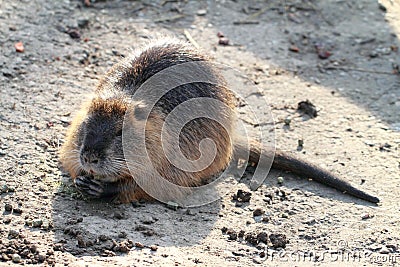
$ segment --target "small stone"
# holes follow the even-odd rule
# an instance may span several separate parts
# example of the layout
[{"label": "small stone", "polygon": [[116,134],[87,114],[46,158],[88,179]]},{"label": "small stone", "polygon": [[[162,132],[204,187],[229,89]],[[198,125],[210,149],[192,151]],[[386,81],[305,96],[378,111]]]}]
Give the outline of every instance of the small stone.
[{"label": "small stone", "polygon": [[257,208],[253,211],[253,215],[254,217],[257,216],[262,216],[260,215],[264,214],[264,212],[261,208]]},{"label": "small stone", "polygon": [[6,203],[5,206],[5,211],[10,212],[12,211],[12,205],[8,203]]},{"label": "small stone", "polygon": [[32,253],[36,253],[37,251],[37,246],[33,244],[33,245],[30,246],[29,249]]},{"label": "small stone", "polygon": [[278,177],[277,179],[277,183],[281,185],[283,184],[284,180],[284,178],[282,177]]},{"label": "small stone", "polygon": [[32,227],[37,228],[41,226],[42,226],[43,222],[43,220],[41,219],[34,219],[32,222]]},{"label": "small stone", "polygon": [[20,208],[14,208],[13,211],[13,213],[18,214],[22,214],[22,209]]},{"label": "small stone", "polygon": [[80,39],[81,35],[79,31],[75,29],[72,29],[68,31],[69,36],[73,39]]},{"label": "small stone", "polygon": [[9,229],[8,237],[11,238],[17,238],[19,236],[19,232],[13,229],[11,229],[10,231]]},{"label": "small stone", "polygon": [[148,224],[146,225],[152,224],[157,221],[153,218],[154,217],[149,216],[147,217],[146,217],[140,220],[143,224]]},{"label": "small stone", "polygon": [[253,258],[253,262],[257,264],[261,264],[263,262],[258,258]]},{"label": "small stone", "polygon": [[299,147],[303,147],[304,143],[304,140],[303,139],[299,139],[298,141],[298,145]]},{"label": "small stone", "polygon": [[378,6],[381,11],[386,12],[387,12],[387,8],[381,3],[378,3]]},{"label": "small stone", "polygon": [[374,217],[375,216],[368,214],[370,213],[367,213],[365,214],[361,217],[363,221],[364,220],[369,219]]},{"label": "small stone", "polygon": [[368,140],[364,141],[365,144],[371,147],[374,147],[376,145],[374,141],[370,140]]},{"label": "small stone", "polygon": [[385,246],[383,246],[379,251],[380,254],[389,254],[390,252],[390,250]]},{"label": "small stone", "polygon": [[292,45],[289,47],[289,51],[290,51],[294,52],[297,53],[301,50],[297,47],[298,46]]},{"label": "small stone", "polygon": [[262,222],[265,222],[266,223],[270,221],[270,217],[268,216],[263,216],[262,218]]},{"label": "small stone", "polygon": [[11,221],[11,217],[6,217],[3,219],[3,223],[5,224],[9,224]]},{"label": "small stone", "polygon": [[302,222],[303,223],[309,225],[314,225],[316,223],[316,219],[314,218],[309,218],[309,219]]},{"label": "small stone", "polygon": [[198,10],[196,13],[198,16],[205,16],[207,14],[207,10],[203,9]]},{"label": "small stone", "polygon": [[120,238],[126,238],[127,237],[127,233],[123,231],[119,233],[118,236]]},{"label": "small stone", "polygon": [[12,257],[12,261],[15,263],[20,263],[21,261],[21,256],[17,254],[13,254]]},{"label": "small stone", "polygon": [[252,193],[251,192],[247,192],[240,189],[239,189],[236,194],[232,196],[232,199],[239,202],[249,202],[251,198]]},{"label": "small stone", "polygon": [[135,247],[140,248],[144,248],[145,247],[142,243],[138,242],[136,242],[135,245]]},{"label": "small stone", "polygon": [[81,28],[86,28],[89,24],[89,20],[87,19],[79,19],[77,22],[78,27]]},{"label": "small stone", "polygon": [[272,234],[269,236],[270,242],[271,240],[272,245],[275,249],[278,248],[285,248],[287,243],[289,243],[286,238],[286,235],[282,234]]},{"label": "small stone", "polygon": [[22,53],[23,51],[24,53],[24,46],[22,42],[18,42],[14,45],[16,52]]},{"label": "small stone", "polygon": [[170,201],[168,203],[167,201],[167,206],[168,208],[173,210],[177,210],[179,206],[178,203],[177,203]]},{"label": "small stone", "polygon": [[249,234],[246,234],[245,239],[247,242],[253,245],[257,245],[259,242],[258,237],[251,233],[247,233]]},{"label": "small stone", "polygon": [[229,45],[230,40],[228,38],[224,37],[222,38],[220,38],[218,44],[221,45],[225,46]]},{"label": "small stone", "polygon": [[263,242],[263,243],[267,244],[268,240],[268,236],[266,232],[261,232],[257,234],[257,239],[259,242]]},{"label": "small stone", "polygon": [[114,213],[114,218],[115,218],[119,220],[123,219],[124,217],[123,213],[117,211],[117,212]]},{"label": "small stone", "polygon": [[240,230],[238,236],[239,238],[243,238],[245,234],[245,231],[244,230]]},{"label": "small stone", "polygon": [[47,219],[43,219],[42,222],[41,228],[45,230],[48,230],[50,228],[50,224],[48,220]]},{"label": "small stone", "polygon": [[78,247],[82,248],[87,247],[87,245],[85,241],[81,235],[78,235],[77,238]]},{"label": "small stone", "polygon": [[109,240],[110,238],[108,236],[104,235],[100,235],[98,238],[99,240],[104,242],[105,241]]},{"label": "small stone", "polygon": [[45,261],[46,259],[46,255],[42,254],[39,254],[38,257],[38,261],[41,263]]},{"label": "small stone", "polygon": [[229,236],[228,239],[231,240],[236,240],[238,236],[236,232],[237,231],[235,231],[232,229],[227,229],[229,230],[225,233]]},{"label": "small stone", "polygon": [[158,247],[155,245],[151,245],[150,248],[151,251],[157,251]]},{"label": "small stone", "polygon": [[288,117],[284,119],[284,124],[287,126],[289,126],[291,122],[291,118],[289,117]]}]

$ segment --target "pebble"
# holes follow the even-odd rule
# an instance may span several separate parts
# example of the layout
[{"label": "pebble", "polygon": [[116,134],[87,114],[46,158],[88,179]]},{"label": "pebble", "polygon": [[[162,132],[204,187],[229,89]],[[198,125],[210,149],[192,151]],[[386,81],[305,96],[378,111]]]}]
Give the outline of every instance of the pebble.
[{"label": "pebble", "polygon": [[19,232],[13,229],[10,229],[8,234],[9,238],[14,238],[18,237],[19,233]]},{"label": "pebble", "polygon": [[198,10],[196,13],[198,16],[205,16],[207,14],[207,10],[203,9]]},{"label": "pebble", "polygon": [[157,221],[154,217],[148,216],[140,220],[143,224],[152,224]]},{"label": "pebble", "polygon": [[285,248],[287,243],[289,243],[286,238],[286,235],[282,234],[271,234],[269,237],[269,238],[271,242],[273,247],[276,248]]},{"label": "pebble", "polygon": [[220,38],[218,42],[219,45],[224,45],[225,46],[229,45],[229,39],[224,37],[222,38]]},{"label": "pebble", "polygon": [[34,219],[32,222],[32,227],[37,228],[41,226],[42,226],[43,222],[43,220],[41,219]]},{"label": "pebble", "polygon": [[368,213],[364,214],[361,218],[363,220],[369,219],[375,216],[372,215],[372,216]]},{"label": "pebble", "polygon": [[264,212],[261,208],[257,208],[253,211],[253,215],[254,217],[257,216],[262,216],[260,215],[264,214]]},{"label": "pebble", "polygon": [[138,242],[136,242],[135,245],[135,247],[140,248],[144,248],[145,247],[142,243]]},{"label": "pebble", "polygon": [[158,247],[155,245],[151,245],[150,247],[151,251],[157,251]]},{"label": "pebble", "polygon": [[177,210],[179,206],[178,203],[177,203],[170,201],[168,203],[167,201],[167,206],[168,208],[173,210]]},{"label": "pebble", "polygon": [[47,230],[50,228],[50,224],[48,220],[47,219],[43,219],[42,222],[42,226],[41,224],[42,229]]},{"label": "pebble", "polygon": [[124,217],[123,213],[119,212],[115,212],[114,214],[114,218],[118,219],[119,220],[123,219]]},{"label": "pebble", "polygon": [[379,251],[380,254],[389,254],[390,252],[390,250],[385,246],[383,246]]},{"label": "pebble", "polygon": [[303,224],[312,225],[316,223],[316,219],[315,218],[311,218],[302,222]]},{"label": "pebble", "polygon": [[257,264],[261,264],[263,262],[258,258],[253,258],[253,262]]},{"label": "pebble", "polygon": [[6,203],[5,206],[5,211],[10,212],[12,211],[12,205],[8,203]]},{"label": "pebble", "polygon": [[14,208],[13,211],[13,213],[18,214],[22,214],[22,209],[18,208]]},{"label": "pebble", "polygon": [[46,255],[42,254],[39,254],[38,257],[38,261],[40,262],[44,262],[46,258]]},{"label": "pebble", "polygon": [[123,231],[119,233],[118,236],[120,238],[126,238],[127,237],[127,233]]},{"label": "pebble", "polygon": [[86,28],[89,24],[89,20],[87,19],[78,19],[77,24],[79,28]]},{"label": "pebble", "polygon": [[21,261],[21,256],[17,254],[13,254],[12,257],[12,261],[15,263],[20,263]]}]

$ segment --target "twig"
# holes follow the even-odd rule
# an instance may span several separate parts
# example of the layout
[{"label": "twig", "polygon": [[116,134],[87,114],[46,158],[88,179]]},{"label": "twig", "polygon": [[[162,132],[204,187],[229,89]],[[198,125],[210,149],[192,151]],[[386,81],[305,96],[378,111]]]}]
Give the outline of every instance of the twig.
[{"label": "twig", "polygon": [[247,18],[247,20],[251,20],[256,18],[269,9],[270,9],[270,6],[267,6],[263,8],[259,11],[254,13]]},{"label": "twig", "polygon": [[383,74],[392,75],[396,73],[386,71],[372,70],[365,69],[361,68],[347,67],[325,66],[327,67],[323,67],[323,69],[328,70],[343,70],[354,71],[370,73],[381,74]]},{"label": "twig", "polygon": [[187,30],[183,30],[185,31],[183,32],[187,40],[197,49],[201,48],[200,47],[200,45],[198,44]]},{"label": "twig", "polygon": [[247,24],[259,24],[259,21],[255,20],[256,18],[265,12],[272,7],[268,6],[267,6],[249,16],[245,19],[240,21],[234,21],[233,23],[234,25]]},{"label": "twig", "polygon": [[176,15],[174,16],[161,18],[154,21],[156,23],[169,21],[173,21],[184,17],[187,15],[183,14],[178,14],[180,15]]},{"label": "twig", "polygon": [[168,3],[173,2],[178,2],[178,0],[164,0],[161,4],[161,6],[163,6]]},{"label": "twig", "polygon": [[244,20],[240,21],[234,21],[233,23],[234,25],[249,24],[259,24],[259,21],[253,21]]}]

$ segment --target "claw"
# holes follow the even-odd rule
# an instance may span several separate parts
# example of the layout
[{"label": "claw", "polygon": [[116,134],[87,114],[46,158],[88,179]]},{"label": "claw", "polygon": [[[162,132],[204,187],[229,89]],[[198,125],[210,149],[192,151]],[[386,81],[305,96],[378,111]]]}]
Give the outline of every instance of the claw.
[{"label": "claw", "polygon": [[104,189],[104,185],[99,181],[95,181],[95,180],[85,176],[80,176],[75,179],[75,184],[78,189],[78,190],[87,195],[94,197],[101,197],[103,193]]},{"label": "claw", "polygon": [[84,176],[79,176],[74,180],[75,185],[80,192],[92,198],[112,198],[116,196],[120,191],[119,192],[119,187],[117,183],[104,183],[100,181],[90,177]]}]

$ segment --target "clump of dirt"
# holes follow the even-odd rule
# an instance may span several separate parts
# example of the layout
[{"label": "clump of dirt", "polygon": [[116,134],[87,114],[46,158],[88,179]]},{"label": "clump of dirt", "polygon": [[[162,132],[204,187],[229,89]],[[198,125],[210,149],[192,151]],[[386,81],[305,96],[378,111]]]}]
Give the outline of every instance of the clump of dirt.
[{"label": "clump of dirt", "polygon": [[298,105],[297,110],[313,118],[317,117],[318,113],[316,107],[312,102],[307,99],[306,101],[302,101],[298,103]]},{"label": "clump of dirt", "polygon": [[1,261],[11,261],[14,263],[39,264],[46,263],[50,265],[54,263],[53,251],[39,251],[37,244],[33,243],[25,238],[23,234],[15,230],[10,230],[8,234],[8,241],[3,240],[0,244],[0,249]]},{"label": "clump of dirt", "polygon": [[261,243],[268,245],[274,248],[285,248],[288,242],[286,239],[286,235],[281,233],[279,234],[271,234],[268,236],[267,232],[263,231],[259,232],[247,232],[247,233],[243,230],[238,231],[231,228],[223,227],[221,229],[222,233],[228,236],[228,240],[241,242],[245,242],[249,245],[256,246]]},{"label": "clump of dirt", "polygon": [[241,189],[239,189],[236,194],[235,193],[232,197],[232,200],[243,203],[245,202],[249,202],[251,198],[252,193],[250,192],[245,191]]}]

